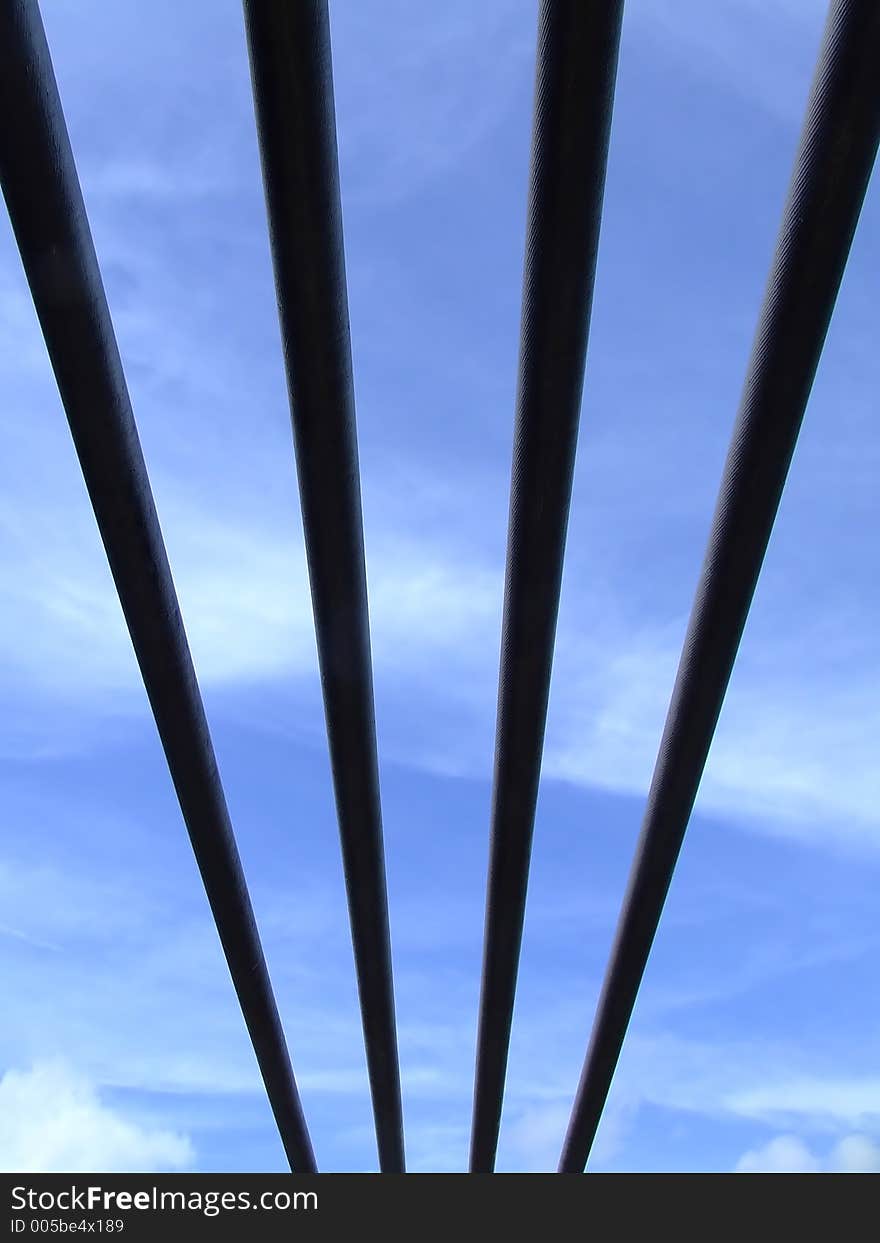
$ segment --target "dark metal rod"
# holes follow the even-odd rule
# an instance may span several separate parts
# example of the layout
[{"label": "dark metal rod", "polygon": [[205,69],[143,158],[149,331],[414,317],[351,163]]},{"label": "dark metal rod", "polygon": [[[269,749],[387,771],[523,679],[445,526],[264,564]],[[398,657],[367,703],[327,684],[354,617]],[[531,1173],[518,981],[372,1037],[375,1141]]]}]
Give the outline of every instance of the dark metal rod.
[{"label": "dark metal rod", "polygon": [[741,403],[723,475],[708,548],[689,623],[635,857],[559,1167],[560,1172],[582,1172],[593,1143],[685,833],[773,525],[873,165],[880,135],[880,7],[875,0],[836,0],[832,3]]},{"label": "dark metal rod", "polygon": [[291,1169],[315,1173],[316,1165],[232,830],[118,352],[37,0],[2,0],[0,12],[0,182],[101,535],[204,885]]},{"label": "dark metal rod", "polygon": [[404,1143],[376,742],[366,576],[333,91],[329,22],[326,0],[245,0],[244,9],[293,428],[297,469],[326,718],[380,1166],[384,1173],[404,1170]]},{"label": "dark metal rod", "polygon": [[586,357],[623,5],[622,0],[542,0],[539,22],[533,140],[499,686],[489,868],[470,1160],[471,1172],[492,1172],[498,1141],[524,915]]}]

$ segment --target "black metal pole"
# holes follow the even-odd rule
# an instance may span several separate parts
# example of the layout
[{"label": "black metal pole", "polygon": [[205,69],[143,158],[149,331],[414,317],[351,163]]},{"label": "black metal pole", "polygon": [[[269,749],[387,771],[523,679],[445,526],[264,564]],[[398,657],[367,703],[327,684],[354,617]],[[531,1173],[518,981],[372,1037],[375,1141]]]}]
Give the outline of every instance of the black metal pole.
[{"label": "black metal pole", "polygon": [[328,734],[380,1165],[384,1173],[404,1170],[404,1145],[374,711],[367,591],[334,108],[329,22],[326,0],[245,0],[244,9],[293,427],[298,476]]},{"label": "black metal pole", "polygon": [[832,4],[736,425],[724,470],[710,540],[691,616],[612,953],[560,1162],[560,1172],[581,1172],[586,1164],[616,1066],[689,819],[773,525],[876,154],[880,129],[880,7],[875,0],[836,0]]},{"label": "black metal pole", "polygon": [[194,851],[252,1043],[291,1168],[315,1173],[315,1161],[233,834],[140,445],[85,210],[37,0],[1,0],[0,17],[0,181],[81,466]]},{"label": "black metal pole", "polygon": [[540,9],[532,157],[498,703],[489,871],[470,1162],[471,1172],[492,1172],[497,1148],[525,906],[583,384],[623,5],[621,0],[543,0]]}]

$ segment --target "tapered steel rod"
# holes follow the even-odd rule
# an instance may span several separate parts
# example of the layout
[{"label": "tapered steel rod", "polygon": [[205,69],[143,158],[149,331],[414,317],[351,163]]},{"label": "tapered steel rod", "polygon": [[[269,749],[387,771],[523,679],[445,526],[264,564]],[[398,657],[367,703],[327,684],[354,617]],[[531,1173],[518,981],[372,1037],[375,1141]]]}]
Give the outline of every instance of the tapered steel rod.
[{"label": "tapered steel rod", "polygon": [[880,7],[875,0],[836,0],[831,7],[739,412],[723,474],[709,544],[690,619],[626,895],[559,1167],[561,1172],[581,1172],[586,1164],[625,1036],[700,781],[775,518],[877,150],[880,127]]},{"label": "tapered steel rod", "polygon": [[245,0],[244,9],[294,437],[298,478],[329,743],[380,1166],[385,1173],[404,1169],[404,1146],[374,710],[366,575],[337,153],[328,12],[325,0]]},{"label": "tapered steel rod", "polygon": [[623,6],[621,0],[543,0],[540,8],[532,156],[498,702],[489,867],[470,1161],[471,1172],[491,1172],[497,1148],[519,959],[580,412]]},{"label": "tapered steel rod", "polygon": [[0,7],[0,181],[80,463],[193,848],[235,988],[291,1169],[314,1173],[315,1161],[230,821],[135,424],[38,6],[35,0],[2,0]]}]

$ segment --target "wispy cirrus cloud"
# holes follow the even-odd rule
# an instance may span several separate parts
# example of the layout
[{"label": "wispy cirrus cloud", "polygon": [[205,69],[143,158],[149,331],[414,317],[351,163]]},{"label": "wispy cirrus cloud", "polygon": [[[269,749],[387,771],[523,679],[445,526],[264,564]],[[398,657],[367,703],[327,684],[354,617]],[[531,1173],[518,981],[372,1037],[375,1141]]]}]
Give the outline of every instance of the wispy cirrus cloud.
[{"label": "wispy cirrus cloud", "polygon": [[[661,1034],[635,1036],[628,1040],[596,1141],[592,1162],[597,1168],[627,1168],[626,1152],[647,1111],[662,1111],[665,1131],[673,1130],[676,1118],[698,1119],[705,1125],[749,1125],[785,1132],[785,1139],[772,1138],[742,1156],[738,1169],[872,1169],[880,1147],[880,1115],[877,1108],[877,1080],[869,1073],[842,1079],[820,1068],[805,1050],[761,1040],[740,1043],[699,1041]],[[550,1074],[544,1080],[510,1087],[502,1147],[505,1164],[532,1169],[555,1169],[573,1103],[575,1076],[565,1085]],[[786,1067],[792,1059],[804,1065],[813,1060],[813,1071],[793,1080]],[[731,1091],[731,1083],[743,1086]]]},{"label": "wispy cirrus cloud", "polygon": [[[415,16],[405,3],[332,6],[346,236],[408,1147],[412,1168],[464,1168],[470,1114],[535,40],[534,9],[506,0],[474,8],[458,1]],[[552,1168],[558,1156],[623,880],[652,769],[823,17],[818,0],[627,5],[578,466],[502,1150],[504,1168]],[[241,14],[221,6],[46,6],[48,30],[140,430],[242,850],[320,1161],[364,1169],[375,1157],[340,869]],[[870,1162],[877,1139],[875,1071],[847,1028],[870,1007],[880,685],[871,532],[876,516],[874,309],[877,200],[869,197],[779,520],[702,788],[698,811],[595,1151],[598,1164],[650,1166],[665,1158],[676,1126],[698,1134],[680,1163],[799,1160],[815,1167]],[[158,746],[9,230],[0,230],[0,725],[6,843],[0,867],[1,1067],[41,1067],[62,1051],[76,1068],[74,1089],[56,1092],[119,1137],[122,1161],[266,1162],[280,1150]],[[21,789],[34,793],[28,817],[16,802]]]},{"label": "wispy cirrus cloud", "polygon": [[[780,637],[767,625],[745,636],[698,800],[704,811],[736,815],[773,832],[860,849],[879,843],[880,773],[873,759],[880,723],[880,665],[859,620],[829,607]],[[501,567],[443,546],[381,530],[372,539],[369,561],[371,622],[378,695],[405,694],[407,684],[457,722],[455,731],[434,730],[427,714],[417,736],[389,735],[389,750],[397,759],[441,772],[480,775],[493,729],[503,576]],[[197,671],[207,686],[314,682],[317,668],[310,598],[298,515],[291,513],[289,535],[208,516],[183,498],[165,504],[162,517]],[[677,665],[685,622],[628,624],[618,602],[593,594],[588,607],[578,611],[576,587],[560,625],[544,763],[544,778],[642,796],[647,791]],[[91,516],[81,505],[79,522],[60,521],[47,514],[0,510],[11,580],[0,635],[0,659],[17,680],[49,693],[120,707],[119,692],[129,693],[135,712],[144,710],[134,657]]]}]

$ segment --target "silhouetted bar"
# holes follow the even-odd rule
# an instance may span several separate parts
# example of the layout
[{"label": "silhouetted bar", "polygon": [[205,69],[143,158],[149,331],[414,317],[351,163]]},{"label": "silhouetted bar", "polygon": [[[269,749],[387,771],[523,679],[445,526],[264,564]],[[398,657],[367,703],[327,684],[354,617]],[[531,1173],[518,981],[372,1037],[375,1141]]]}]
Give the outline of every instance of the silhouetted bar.
[{"label": "silhouetted bar", "polygon": [[147,475],[92,240],[38,6],[35,0],[2,0],[0,10],[0,180],[79,459],[198,865],[288,1160],[296,1171],[315,1172],[316,1166],[241,867]]},{"label": "silhouetted bar", "polygon": [[710,540],[690,620],[623,907],[559,1167],[560,1172],[581,1172],[586,1164],[616,1066],[693,805],[770,535],[876,154],[880,129],[880,6],[876,0],[839,0],[832,4],[738,417],[723,474]]},{"label": "silhouetted bar", "polygon": [[532,158],[498,704],[489,869],[470,1163],[471,1172],[491,1172],[495,1163],[519,959],[581,402],[623,5],[620,0],[543,0],[540,8]]},{"label": "silhouetted bar", "polygon": [[244,7],[293,428],[299,485],[328,735],[381,1171],[398,1173],[404,1169],[404,1146],[374,714],[367,591],[337,153],[328,12],[325,0],[245,0]]}]

